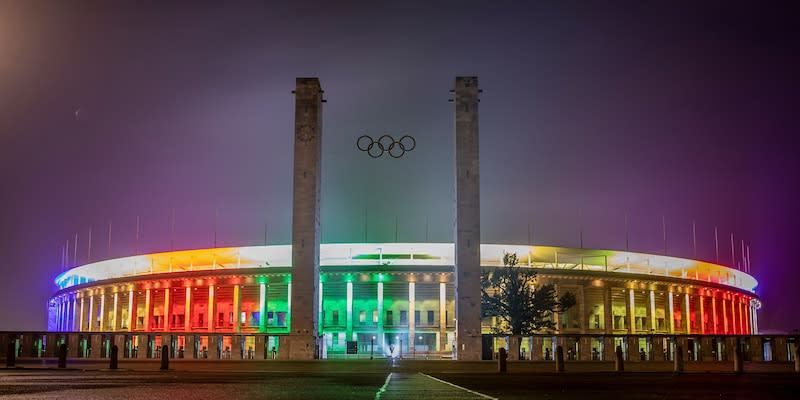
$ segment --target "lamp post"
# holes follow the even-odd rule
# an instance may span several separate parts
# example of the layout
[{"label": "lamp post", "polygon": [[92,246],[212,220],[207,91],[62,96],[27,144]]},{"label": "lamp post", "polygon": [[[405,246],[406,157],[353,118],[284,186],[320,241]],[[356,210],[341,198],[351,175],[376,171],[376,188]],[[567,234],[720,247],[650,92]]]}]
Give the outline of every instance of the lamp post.
[{"label": "lamp post", "polygon": [[373,335],[371,338],[371,345],[370,360],[374,359],[373,358],[374,350],[374,342],[376,337]]}]

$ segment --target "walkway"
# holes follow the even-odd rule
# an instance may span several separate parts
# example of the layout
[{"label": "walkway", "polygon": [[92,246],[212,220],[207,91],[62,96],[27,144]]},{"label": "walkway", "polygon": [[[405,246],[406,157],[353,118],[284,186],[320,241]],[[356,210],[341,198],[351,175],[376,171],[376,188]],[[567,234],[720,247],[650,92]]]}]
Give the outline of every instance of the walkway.
[{"label": "walkway", "polygon": [[492,397],[447,382],[428,375],[423,373],[401,372],[393,372],[388,375],[384,384],[375,395],[375,400],[408,399],[434,399],[438,400],[457,399],[496,399]]}]

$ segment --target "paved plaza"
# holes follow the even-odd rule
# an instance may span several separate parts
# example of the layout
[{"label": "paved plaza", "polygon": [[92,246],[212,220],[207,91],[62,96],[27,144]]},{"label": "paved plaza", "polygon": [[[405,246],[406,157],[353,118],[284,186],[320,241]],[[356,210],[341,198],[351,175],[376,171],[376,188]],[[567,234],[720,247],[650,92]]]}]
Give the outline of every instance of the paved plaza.
[{"label": "paved plaza", "polygon": [[566,373],[557,374],[551,362],[527,362],[509,363],[509,373],[498,374],[494,362],[469,362],[404,360],[393,363],[386,360],[358,360],[290,362],[218,361],[172,361],[168,371],[160,371],[158,362],[151,361],[124,361],[116,371],[108,370],[105,362],[71,360],[67,369],[59,370],[50,362],[20,360],[17,368],[0,370],[0,396],[4,399],[112,399],[157,398],[202,400],[230,398],[243,399],[410,399],[587,399],[619,398],[632,399],[790,399],[800,390],[800,377],[789,363],[745,364],[746,374],[732,374],[728,363],[689,363],[685,374],[673,375],[669,363],[626,363],[626,373],[615,373],[611,363],[585,362],[566,363]]}]

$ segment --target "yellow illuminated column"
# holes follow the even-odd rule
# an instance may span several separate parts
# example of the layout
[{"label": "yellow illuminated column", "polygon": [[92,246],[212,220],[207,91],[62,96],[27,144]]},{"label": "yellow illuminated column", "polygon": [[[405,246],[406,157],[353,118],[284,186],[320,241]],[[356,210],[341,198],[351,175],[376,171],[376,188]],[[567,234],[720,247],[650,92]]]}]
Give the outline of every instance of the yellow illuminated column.
[{"label": "yellow illuminated column", "polygon": [[128,331],[133,331],[135,327],[134,327],[133,323],[135,322],[135,315],[136,311],[134,307],[135,306],[134,299],[134,292],[133,287],[129,288],[128,301],[128,312],[127,327]]},{"label": "yellow illuminated column", "polygon": [[85,300],[85,296],[81,296],[80,306],[79,327],[79,331],[83,332],[84,330],[85,332],[84,316]]},{"label": "yellow illuminated column", "polygon": [[629,326],[628,333],[633,335],[636,331],[635,320],[635,307],[634,290],[629,288],[628,295],[628,308]]},{"label": "yellow illuminated column", "polygon": [[215,305],[215,285],[209,285],[208,290],[208,331],[210,332],[214,331],[214,319],[215,319],[214,315],[215,309],[214,311]]},{"label": "yellow illuminated column", "polygon": [[113,304],[112,317],[113,321],[112,322],[112,331],[120,331],[120,325],[121,323],[119,313],[119,292],[115,289],[113,296]]},{"label": "yellow illuminated column", "polygon": [[99,314],[99,329],[100,331],[104,331],[106,330],[105,321],[105,301],[106,295],[104,290],[100,295]]},{"label": "yellow illuminated column", "polygon": [[87,331],[91,332],[92,331],[94,330],[95,321],[94,308],[94,295],[93,293],[89,295],[89,306],[87,316],[88,314],[88,319],[87,317],[88,322]]},{"label": "yellow illuminated column", "polygon": [[[675,333],[674,314],[674,306],[673,299],[674,295],[672,291],[668,291],[668,327],[671,334]],[[682,313],[681,317],[683,322],[686,316]]]},{"label": "yellow illuminated column", "polygon": [[266,309],[266,284],[261,282],[259,289],[259,332],[265,332],[266,330],[267,310]]},{"label": "yellow illuminated column", "polygon": [[[690,335],[691,331],[691,315],[690,317],[691,310],[690,305],[691,305],[690,301],[690,296],[687,292],[684,295],[684,307],[685,311],[684,314],[685,333]],[[697,320],[697,316],[695,314],[695,320]]]},{"label": "yellow illuminated column", "polygon": [[408,308],[409,312],[408,319],[408,348],[409,351],[415,351],[415,326],[416,322],[415,317],[415,282],[408,282]]},{"label": "yellow illuminated column", "polygon": [[162,317],[164,318],[163,325],[164,323],[163,330],[167,331],[171,330],[170,321],[171,323],[171,307],[172,307],[170,298],[172,290],[170,287],[164,289],[164,300]]},{"label": "yellow illuminated column", "polygon": [[234,321],[234,332],[240,332],[241,330],[241,286],[237,284],[233,288],[233,299],[234,305],[233,303]]},{"label": "yellow illuminated column", "polygon": [[191,306],[191,299],[192,287],[185,287],[185,297],[184,320],[184,331],[188,332],[191,331],[191,323],[192,319]]},{"label": "yellow illuminated column", "polygon": [[655,300],[655,295],[654,290],[649,290],[649,308],[648,306],[649,314],[650,329],[653,333],[656,329],[656,323]]},{"label": "yellow illuminated column", "polygon": [[447,336],[446,329],[446,313],[446,283],[440,281],[439,288],[439,332],[440,336],[439,345],[439,351],[446,351]]},{"label": "yellow illuminated column", "polygon": [[149,332],[150,328],[151,310],[151,289],[146,289],[145,296],[145,305],[144,326],[144,330]]},{"label": "yellow illuminated column", "polygon": [[349,341],[353,340],[353,309],[352,311],[353,303],[353,284],[351,281],[347,281],[346,284],[346,340]]}]

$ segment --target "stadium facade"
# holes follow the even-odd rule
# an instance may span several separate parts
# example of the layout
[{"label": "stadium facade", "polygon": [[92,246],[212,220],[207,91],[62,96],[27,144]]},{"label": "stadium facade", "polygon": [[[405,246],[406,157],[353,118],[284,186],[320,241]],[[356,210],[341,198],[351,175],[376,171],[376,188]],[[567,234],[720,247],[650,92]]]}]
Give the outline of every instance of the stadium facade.
[{"label": "stadium facade", "polygon": [[522,245],[481,244],[478,159],[478,86],[476,77],[458,77],[452,92],[455,105],[455,214],[453,243],[320,244],[319,225],[321,147],[323,94],[317,78],[298,78],[296,86],[294,184],[291,245],[199,249],[138,255],[95,262],[66,270],[55,279],[58,289],[49,303],[49,332],[99,333],[90,335],[61,335],[80,353],[100,348],[105,354],[112,343],[120,346],[125,357],[152,357],[162,344],[169,344],[174,356],[193,358],[253,358],[308,359],[352,353],[383,355],[410,354],[436,354],[464,360],[482,359],[502,339],[490,336],[493,320],[480,318],[480,271],[502,266],[503,253],[517,253],[522,267],[537,271],[537,284],[553,283],[559,293],[575,293],[577,305],[553,318],[556,330],[522,339],[521,357],[544,358],[557,341],[578,357],[605,358],[618,344],[628,353],[646,352],[650,358],[668,353],[679,342],[699,356],[700,345],[721,350],[722,335],[752,335],[758,333],[756,279],[741,270],[697,260],[631,252]]}]

